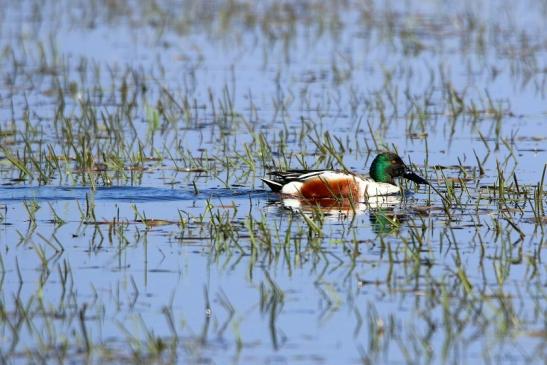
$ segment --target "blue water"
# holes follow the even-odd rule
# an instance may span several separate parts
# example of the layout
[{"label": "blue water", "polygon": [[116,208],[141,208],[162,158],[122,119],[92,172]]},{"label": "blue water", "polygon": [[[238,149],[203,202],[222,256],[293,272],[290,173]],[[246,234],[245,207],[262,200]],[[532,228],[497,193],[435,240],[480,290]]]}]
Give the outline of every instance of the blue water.
[{"label": "blue water", "polygon": [[50,201],[85,200],[87,196],[92,196],[94,200],[107,201],[130,202],[139,202],[200,200],[212,198],[225,198],[229,197],[233,198],[242,197],[264,198],[273,195],[267,191],[263,190],[239,189],[213,188],[200,191],[196,194],[194,191],[190,191],[179,189],[170,189],[138,186],[134,187],[122,186],[102,187],[98,187],[94,190],[88,187],[44,186],[18,186],[6,187],[4,186],[0,188],[0,202],[8,203],[33,200],[38,201]]},{"label": "blue water", "polygon": [[[35,153],[50,145],[57,154],[67,156],[67,165],[48,186],[0,186],[0,359],[16,363],[53,362],[67,341],[68,362],[137,362],[148,363],[149,340],[180,335],[175,359],[163,359],[165,363],[225,364],[436,363],[533,364],[545,360],[545,226],[534,225],[531,209],[489,199],[478,186],[495,184],[499,165],[528,189],[539,182],[547,157],[545,81],[547,63],[545,1],[358,1],[332,21],[329,5],[315,13],[308,6],[336,3],[311,0],[275,2],[296,5],[297,26],[290,30],[285,19],[263,14],[270,1],[224,0],[91,1],[3,1],[0,13],[0,143],[23,157],[30,147]],[[241,163],[224,172],[220,160],[246,155],[245,144],[256,147],[258,132],[272,148],[274,157],[281,157],[279,143],[284,140],[291,168],[299,168],[297,156],[316,168],[327,167],[320,151],[301,134],[315,134],[301,126],[304,118],[318,128],[319,137],[326,131],[343,142],[345,166],[366,173],[376,148],[396,148],[405,161],[412,161],[435,183],[442,182],[432,165],[465,166],[472,179],[461,209],[453,209],[453,220],[448,220],[438,199],[429,203],[423,187],[407,205],[355,215],[334,213],[313,219],[319,229],[310,229],[303,214],[286,208],[278,196],[262,189],[263,161],[255,155],[256,171]],[[102,114],[118,119],[127,146],[145,145],[145,155],[165,154],[162,161],[150,161],[137,187],[129,177],[112,180],[119,186],[91,188],[63,185],[80,182],[72,151],[64,151],[57,114],[59,83],[64,93],[63,119],[82,118],[81,100],[90,97],[97,116],[97,150],[117,151],[116,143],[103,138],[107,127]],[[157,106],[164,87],[179,103],[188,98],[190,116],[167,110],[172,117],[151,136],[146,109]],[[464,114],[453,122],[443,89],[448,82],[480,114],[476,121]],[[190,154],[212,171],[206,177],[172,168],[166,150],[176,159]],[[125,122],[125,110],[118,109],[122,79],[128,83],[129,94],[136,92],[131,128]],[[83,359],[84,334],[77,315],[86,308],[87,333],[94,345],[107,347]],[[12,183],[21,173],[0,156],[0,183]],[[238,117],[231,122],[218,117],[230,97]],[[490,100],[508,111],[498,123],[489,110]],[[473,287],[467,294],[458,275],[463,267]],[[239,13],[246,8],[256,9],[257,26]],[[456,180],[464,174],[457,167],[443,170],[446,177]],[[166,224],[146,228],[142,218],[164,220]],[[88,219],[86,198],[93,201],[95,221]],[[12,129],[29,131],[28,146],[20,134],[9,136]],[[485,176],[476,176],[476,154],[482,161]],[[88,124],[74,123],[74,138],[83,133]],[[282,291],[282,299],[273,306],[270,293]],[[525,235],[524,239],[506,222],[507,216]],[[211,16],[212,24],[198,17],[201,9]],[[143,79],[147,93],[138,90],[136,79]],[[14,329],[19,332],[18,343],[12,347]],[[167,310],[172,315],[174,332],[166,317]],[[53,209],[64,223],[52,219]]]}]

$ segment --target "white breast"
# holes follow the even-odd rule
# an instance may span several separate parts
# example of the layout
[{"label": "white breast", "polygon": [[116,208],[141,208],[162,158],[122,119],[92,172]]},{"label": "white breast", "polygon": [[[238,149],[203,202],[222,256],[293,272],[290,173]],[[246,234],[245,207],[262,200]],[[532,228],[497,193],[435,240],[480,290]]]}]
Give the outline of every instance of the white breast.
[{"label": "white breast", "polygon": [[400,187],[390,184],[386,183],[376,182],[370,178],[358,178],[359,186],[359,192],[360,196],[364,197],[364,201],[366,201],[368,196],[369,197],[387,195],[397,194],[401,192]]}]

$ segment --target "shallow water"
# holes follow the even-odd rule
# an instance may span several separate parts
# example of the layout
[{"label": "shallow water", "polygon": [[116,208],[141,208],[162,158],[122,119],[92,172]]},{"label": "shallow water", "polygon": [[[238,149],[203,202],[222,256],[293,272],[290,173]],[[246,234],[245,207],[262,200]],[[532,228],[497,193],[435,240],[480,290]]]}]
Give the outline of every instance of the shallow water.
[{"label": "shallow water", "polygon": [[[9,363],[49,362],[236,363],[542,363],[546,357],[545,298],[545,167],[546,161],[546,6],[540,1],[487,1],[452,4],[437,1],[395,3],[361,2],[133,1],[25,1],[1,4],[0,171],[0,360]],[[268,191],[260,180],[271,168],[347,168],[365,174],[377,151],[392,149],[449,197],[448,204],[430,190],[401,181],[406,194],[385,202],[322,207],[288,200]]]},{"label": "shallow water", "polygon": [[94,200],[100,200],[128,202],[149,202],[199,200],[214,198],[236,198],[243,196],[258,199],[270,195],[274,195],[263,190],[233,189],[214,188],[196,192],[194,191],[186,191],[179,189],[172,189],[136,186],[132,187],[128,186],[118,186],[98,187],[94,189],[89,187],[73,186],[17,186],[13,187],[0,187],[0,194],[3,202],[32,201],[41,202],[70,200],[71,201],[85,201],[87,196],[92,195]]}]

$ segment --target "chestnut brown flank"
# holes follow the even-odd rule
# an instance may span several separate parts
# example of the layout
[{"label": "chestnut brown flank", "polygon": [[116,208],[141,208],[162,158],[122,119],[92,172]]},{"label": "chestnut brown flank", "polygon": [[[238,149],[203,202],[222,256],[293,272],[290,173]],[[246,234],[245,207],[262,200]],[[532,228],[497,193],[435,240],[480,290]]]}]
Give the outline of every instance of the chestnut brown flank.
[{"label": "chestnut brown flank", "polygon": [[315,178],[305,181],[300,191],[303,196],[308,199],[329,198],[347,198],[358,199],[358,187],[353,177],[344,178],[332,179],[328,181],[320,178]]}]

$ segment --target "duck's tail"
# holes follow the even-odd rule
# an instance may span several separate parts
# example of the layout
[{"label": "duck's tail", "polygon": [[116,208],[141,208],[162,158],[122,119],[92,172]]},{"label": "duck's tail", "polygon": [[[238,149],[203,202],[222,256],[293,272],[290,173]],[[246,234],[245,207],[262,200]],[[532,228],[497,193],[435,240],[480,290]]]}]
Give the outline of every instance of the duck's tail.
[{"label": "duck's tail", "polygon": [[272,191],[276,192],[280,192],[281,191],[283,186],[281,183],[271,180],[263,178],[260,179],[269,186]]}]

